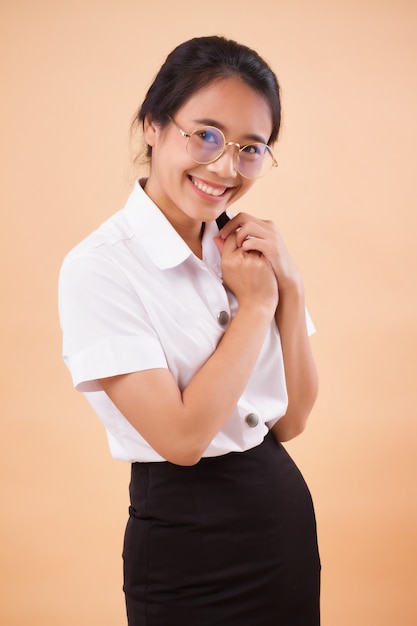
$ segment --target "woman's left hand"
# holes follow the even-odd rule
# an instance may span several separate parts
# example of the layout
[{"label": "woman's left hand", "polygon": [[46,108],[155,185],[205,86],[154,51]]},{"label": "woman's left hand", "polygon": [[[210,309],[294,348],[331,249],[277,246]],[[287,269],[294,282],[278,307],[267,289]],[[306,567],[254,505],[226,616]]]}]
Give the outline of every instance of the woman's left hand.
[{"label": "woman's left hand", "polygon": [[219,235],[222,239],[226,239],[232,233],[236,234],[237,245],[246,251],[257,251],[263,254],[268,260],[272,267],[277,279],[279,291],[282,292],[294,286],[300,286],[301,280],[301,276],[299,271],[287,250],[281,235],[276,226],[272,221],[257,218],[245,213],[239,213],[234,217],[219,231]]}]

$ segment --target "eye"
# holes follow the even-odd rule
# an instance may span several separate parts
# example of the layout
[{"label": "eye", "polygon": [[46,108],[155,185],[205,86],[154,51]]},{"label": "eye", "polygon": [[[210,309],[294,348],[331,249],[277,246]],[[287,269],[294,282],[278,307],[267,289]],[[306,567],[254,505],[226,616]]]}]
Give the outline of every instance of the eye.
[{"label": "eye", "polygon": [[263,156],[267,148],[264,144],[251,144],[244,146],[241,148],[241,152],[249,156],[255,157],[259,156]]},{"label": "eye", "polygon": [[205,144],[213,144],[213,146],[218,146],[222,145],[223,141],[222,137],[217,129],[208,127],[199,130],[195,133],[201,141]]}]

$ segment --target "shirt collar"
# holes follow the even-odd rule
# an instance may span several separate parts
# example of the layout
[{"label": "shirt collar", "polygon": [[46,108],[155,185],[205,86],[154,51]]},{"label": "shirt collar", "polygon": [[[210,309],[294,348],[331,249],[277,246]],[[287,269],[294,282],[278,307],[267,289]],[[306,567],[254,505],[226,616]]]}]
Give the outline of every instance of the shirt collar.
[{"label": "shirt collar", "polygon": [[141,186],[146,181],[142,180],[136,182],[124,209],[126,216],[140,244],[155,265],[162,270],[176,267],[185,261],[193,253],[189,247],[176,231],[162,212],[146,193]]}]

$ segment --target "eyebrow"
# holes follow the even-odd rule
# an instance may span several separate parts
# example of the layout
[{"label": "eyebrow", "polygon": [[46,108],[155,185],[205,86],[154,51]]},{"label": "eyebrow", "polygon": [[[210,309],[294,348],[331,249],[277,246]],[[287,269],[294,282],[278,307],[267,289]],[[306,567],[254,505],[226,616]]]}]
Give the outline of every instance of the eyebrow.
[{"label": "eyebrow", "polygon": [[[215,120],[208,118],[202,118],[200,119],[196,119],[192,120],[197,124],[200,124],[204,126],[212,126],[217,128],[225,134],[225,128],[222,124]],[[260,143],[267,144],[267,141],[262,136],[254,134],[245,135],[245,141],[251,141]]]}]

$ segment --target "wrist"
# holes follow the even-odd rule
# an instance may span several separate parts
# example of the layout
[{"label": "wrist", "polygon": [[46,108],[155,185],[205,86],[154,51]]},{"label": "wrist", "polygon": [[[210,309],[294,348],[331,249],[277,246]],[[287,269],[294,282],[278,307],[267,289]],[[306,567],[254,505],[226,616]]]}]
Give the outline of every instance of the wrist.
[{"label": "wrist", "polygon": [[239,300],[238,314],[239,312],[241,317],[246,317],[249,319],[253,319],[255,323],[259,323],[264,318],[266,322],[270,322],[274,316],[277,306],[277,299],[270,298],[257,301],[248,298],[246,299]]},{"label": "wrist", "polygon": [[302,298],[304,297],[304,289],[303,280],[301,275],[298,271],[297,273],[290,276],[285,277],[285,279],[281,278],[278,278],[278,284],[280,296],[282,296],[284,293],[294,297],[295,298],[299,297]]}]

